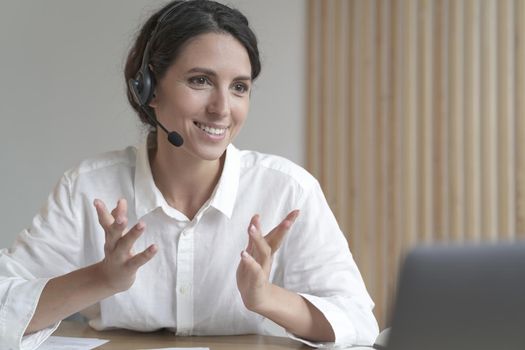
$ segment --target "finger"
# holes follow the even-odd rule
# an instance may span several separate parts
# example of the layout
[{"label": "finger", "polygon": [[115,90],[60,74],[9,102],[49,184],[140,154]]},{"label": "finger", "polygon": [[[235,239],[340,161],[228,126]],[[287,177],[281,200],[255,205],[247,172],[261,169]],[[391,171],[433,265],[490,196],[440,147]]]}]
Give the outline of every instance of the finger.
[{"label": "finger", "polygon": [[260,220],[258,215],[255,215],[252,219],[249,226],[248,231],[252,246],[252,252],[249,252],[255,260],[264,267],[267,264],[268,260],[271,256],[271,248],[266,241],[263,236],[260,229]]},{"label": "finger", "polygon": [[249,235],[249,240],[246,250],[249,254],[253,254],[253,243],[250,236]]},{"label": "finger", "polygon": [[272,254],[276,252],[280,246],[285,235],[288,231],[295,221],[299,214],[299,210],[294,210],[289,213],[281,223],[277,226],[267,235],[265,237],[266,242],[270,246]]},{"label": "finger", "polygon": [[143,265],[149,261],[154,257],[158,250],[157,246],[153,244],[146,249],[142,252],[133,256],[126,264],[130,269],[136,270]]},{"label": "finger", "polygon": [[252,217],[248,226],[248,242],[247,246],[245,250],[251,255],[253,255],[254,244],[253,240],[254,240],[250,234],[249,230],[252,225],[256,225],[255,224],[256,217],[258,217],[258,215],[256,215]]},{"label": "finger", "polygon": [[127,201],[124,199],[119,199],[117,202],[117,206],[112,210],[111,214],[114,219],[114,221],[110,228],[112,235],[111,239],[115,241],[119,239],[122,235],[127,226]]},{"label": "finger", "polygon": [[111,213],[111,214],[114,218],[116,223],[120,225],[122,224],[124,220],[127,216],[127,211],[128,211],[127,207],[127,203],[126,199],[122,198],[117,201],[117,205],[116,206]]},{"label": "finger", "polygon": [[241,255],[241,262],[244,274],[247,272],[249,272],[253,274],[258,274],[262,272],[262,268],[260,264],[254,259],[254,257],[247,252],[242,250]]},{"label": "finger", "polygon": [[116,206],[111,213],[113,218],[113,222],[106,231],[106,243],[110,250],[114,249],[119,239],[123,236],[128,224],[127,211],[127,201],[124,199],[119,199]]},{"label": "finger", "polygon": [[138,238],[143,234],[145,227],[144,222],[140,221],[135,225],[124,235],[120,238],[118,240],[115,247],[118,253],[123,254],[129,254],[133,246]]},{"label": "finger", "polygon": [[114,246],[121,234],[122,230],[115,232],[115,220],[112,214],[109,213],[107,208],[104,202],[99,199],[95,199],[94,204],[96,209],[99,222],[105,233],[105,242],[104,249],[106,252],[114,250]]},{"label": "finger", "polygon": [[94,205],[96,209],[99,222],[102,227],[105,231],[109,230],[110,226],[113,224],[114,220],[113,216],[109,213],[104,202],[103,201],[99,199],[95,199],[94,201]]}]

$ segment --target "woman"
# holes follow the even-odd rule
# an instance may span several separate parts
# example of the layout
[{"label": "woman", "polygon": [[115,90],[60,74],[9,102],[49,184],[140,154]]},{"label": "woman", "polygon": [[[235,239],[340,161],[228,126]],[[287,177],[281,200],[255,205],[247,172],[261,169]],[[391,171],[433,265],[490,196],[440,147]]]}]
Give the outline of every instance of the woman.
[{"label": "woman", "polygon": [[[0,348],[35,348],[69,315],[84,310],[95,329],[117,327],[146,331],[170,327],[179,335],[206,335],[286,332],[302,341],[371,344],[377,334],[377,324],[371,310],[373,306],[344,238],[328,206],[317,181],[303,169],[282,158],[236,149],[231,143],[245,121],[249,107],[251,88],[260,71],[257,43],[245,17],[237,11],[214,1],[173,1],[156,13],[144,24],[129,54],[125,70],[129,100],[139,116],[152,130],[142,145],[104,154],[85,161],[64,175],[30,228],[21,232],[13,247],[0,255],[0,324],[10,326],[0,327]],[[111,213],[106,205],[117,203]]]}]

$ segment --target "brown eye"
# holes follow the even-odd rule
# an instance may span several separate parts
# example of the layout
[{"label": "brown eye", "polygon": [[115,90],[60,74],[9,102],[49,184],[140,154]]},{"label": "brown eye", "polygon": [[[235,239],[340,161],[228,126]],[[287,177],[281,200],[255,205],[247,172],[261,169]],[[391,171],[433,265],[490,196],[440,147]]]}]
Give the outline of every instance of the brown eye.
[{"label": "brown eye", "polygon": [[240,83],[235,83],[233,86],[234,89],[236,93],[242,94],[246,93],[249,89],[250,88],[246,85],[248,84]]},{"label": "brown eye", "polygon": [[192,77],[188,79],[188,81],[191,85],[200,86],[210,84],[210,82],[208,78],[204,76],[195,76],[197,77]]}]

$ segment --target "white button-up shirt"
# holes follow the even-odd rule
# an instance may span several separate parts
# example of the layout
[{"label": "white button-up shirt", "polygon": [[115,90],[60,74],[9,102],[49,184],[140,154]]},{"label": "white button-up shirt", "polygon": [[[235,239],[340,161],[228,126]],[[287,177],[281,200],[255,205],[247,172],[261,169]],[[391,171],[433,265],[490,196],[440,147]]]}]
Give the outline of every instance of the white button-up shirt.
[{"label": "white button-up shirt", "polygon": [[142,219],[146,224],[146,232],[135,242],[134,249],[137,253],[154,243],[159,247],[156,256],[138,271],[135,282],[131,288],[101,301],[95,305],[96,312],[90,316],[90,325],[96,329],[116,327],[145,331],[167,328],[173,329],[177,335],[225,335],[254,333],[284,335],[285,331],[263,317],[245,309],[236,284],[236,270],[240,260],[240,253],[248,243],[247,229],[253,214],[260,214],[263,232],[270,232],[291,210],[300,209],[300,214],[274,257],[270,278],[271,282],[303,296],[322,312],[333,327],[337,343],[352,344],[371,344],[379,331],[372,311],[373,305],[347,244],[316,180],[302,168],[282,158],[249,151],[240,151],[231,145],[227,149],[224,167],[219,181],[211,197],[191,220],[168,204],[154,183],[149,164],[147,147],[145,142],[142,146],[108,153],[83,162],[77,167],[65,173],[30,227],[21,232],[11,248],[0,251],[0,349],[35,349],[58,325],[27,336],[22,336],[35,310],[41,291],[49,279],[100,261],[104,256],[104,233],[99,224],[93,202],[95,198],[100,198],[112,209],[119,198],[127,198],[129,227]]}]

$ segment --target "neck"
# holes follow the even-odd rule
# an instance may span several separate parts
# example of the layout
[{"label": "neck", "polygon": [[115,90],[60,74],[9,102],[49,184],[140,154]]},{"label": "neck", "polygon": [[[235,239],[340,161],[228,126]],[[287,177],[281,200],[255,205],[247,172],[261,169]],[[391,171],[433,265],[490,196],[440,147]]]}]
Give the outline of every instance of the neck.
[{"label": "neck", "polygon": [[186,215],[190,220],[195,216],[198,211],[211,196],[219,180],[224,163],[225,154],[219,159],[210,161],[197,158],[181,149],[173,149],[172,144],[163,144],[159,142],[158,147],[150,152],[150,161],[152,173],[155,183],[165,198],[169,205]]}]

